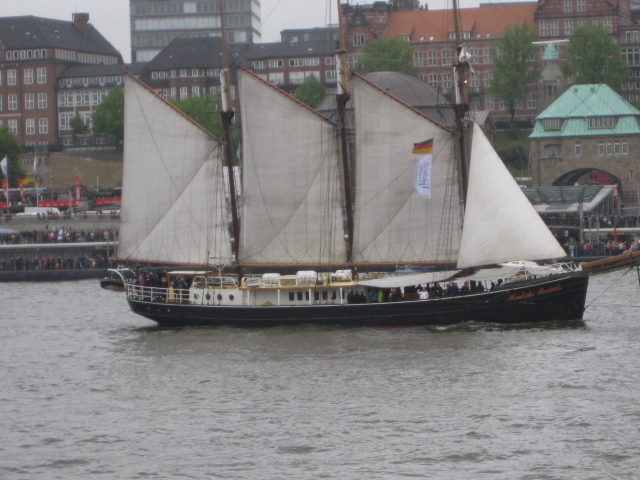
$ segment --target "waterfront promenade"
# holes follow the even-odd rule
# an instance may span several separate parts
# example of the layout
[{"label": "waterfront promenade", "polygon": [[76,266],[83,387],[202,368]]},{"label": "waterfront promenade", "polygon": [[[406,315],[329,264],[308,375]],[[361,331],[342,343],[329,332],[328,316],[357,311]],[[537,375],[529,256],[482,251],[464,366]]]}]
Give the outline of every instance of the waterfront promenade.
[{"label": "waterfront promenade", "polygon": [[9,230],[0,234],[0,282],[15,281],[41,281],[74,280],[104,277],[111,266],[116,254],[120,217],[108,212],[53,216],[11,216],[3,215],[0,219],[0,228]]}]

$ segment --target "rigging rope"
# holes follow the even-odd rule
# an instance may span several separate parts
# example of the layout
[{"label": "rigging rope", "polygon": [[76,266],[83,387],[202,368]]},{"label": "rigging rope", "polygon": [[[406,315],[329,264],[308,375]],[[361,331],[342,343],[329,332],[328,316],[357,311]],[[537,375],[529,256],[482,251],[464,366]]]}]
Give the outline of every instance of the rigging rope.
[{"label": "rigging rope", "polygon": [[601,293],[590,303],[586,306],[585,307],[584,311],[585,311],[603,295],[611,288],[615,285],[616,285],[618,281],[630,272],[634,267],[635,266],[632,266],[627,270],[615,281]]}]

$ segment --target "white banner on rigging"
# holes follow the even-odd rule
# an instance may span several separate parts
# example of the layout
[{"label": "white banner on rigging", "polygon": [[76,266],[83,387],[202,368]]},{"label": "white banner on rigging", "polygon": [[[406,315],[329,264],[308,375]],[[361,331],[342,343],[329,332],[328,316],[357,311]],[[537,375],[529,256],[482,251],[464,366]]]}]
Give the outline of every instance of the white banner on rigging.
[{"label": "white banner on rigging", "polygon": [[424,155],[420,155],[417,159],[416,167],[415,188],[417,193],[426,198],[431,198],[431,178],[432,158],[432,154],[429,153]]}]

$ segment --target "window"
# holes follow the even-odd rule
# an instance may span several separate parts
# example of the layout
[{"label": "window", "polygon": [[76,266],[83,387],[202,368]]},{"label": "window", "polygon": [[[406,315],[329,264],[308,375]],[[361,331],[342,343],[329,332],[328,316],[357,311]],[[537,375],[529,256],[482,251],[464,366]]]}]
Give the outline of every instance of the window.
[{"label": "window", "polygon": [[428,65],[431,66],[436,66],[437,64],[438,58],[437,51],[433,50],[429,50],[427,53]]},{"label": "window", "polygon": [[561,151],[562,153],[561,146],[557,144],[550,144],[544,146],[544,156],[547,158],[557,158],[562,156]]},{"label": "window", "polygon": [[620,142],[619,140],[615,140],[614,143],[614,149],[613,153],[617,155],[618,155],[621,153]]},{"label": "window", "polygon": [[10,119],[12,120],[8,120],[8,126],[9,130],[12,134],[17,135],[18,133],[18,120],[16,119]]},{"label": "window", "polygon": [[199,75],[199,69],[192,69],[192,74],[191,72],[192,77],[198,77]]},{"label": "window", "polygon": [[271,84],[280,85],[284,84],[284,73],[280,72],[282,73],[269,73],[269,81]]},{"label": "window", "polygon": [[365,44],[365,38],[363,34],[356,34],[354,35],[353,36],[353,46],[364,46]]},{"label": "window", "polygon": [[452,63],[452,51],[447,49],[443,50],[442,50],[441,54],[442,60],[442,65],[450,66]]},{"label": "window", "polygon": [[188,97],[188,87],[180,87],[180,100],[186,100]]},{"label": "window", "polygon": [[560,130],[561,122],[562,121],[558,118],[555,118],[551,119],[544,119],[543,122],[543,126],[545,131],[556,131]]},{"label": "window", "polygon": [[628,154],[628,145],[627,140],[622,140],[621,143],[621,153],[624,155]]},{"label": "window", "polygon": [[38,68],[37,71],[37,83],[40,84],[45,84],[47,80],[46,69],[47,68]]},{"label": "window", "polygon": [[283,66],[283,60],[269,60],[269,68],[282,68]]},{"label": "window", "polygon": [[427,74],[427,83],[433,87],[434,88],[438,88],[438,75],[434,73],[431,73]]},{"label": "window", "polygon": [[600,155],[604,155],[605,151],[605,146],[603,141],[599,141],[598,144],[598,154]]},{"label": "window", "polygon": [[17,83],[17,71],[13,69],[7,71],[7,85],[16,85]]},{"label": "window", "polygon": [[33,119],[26,119],[25,126],[25,130],[26,134],[30,135],[35,134],[35,120]]},{"label": "window", "polygon": [[38,108],[41,109],[46,109],[47,107],[47,93],[38,93]]},{"label": "window", "polygon": [[8,109],[11,110],[17,110],[18,108],[17,94],[11,94],[9,95],[8,96]]},{"label": "window", "polygon": [[629,47],[625,48],[621,48],[621,54],[622,58],[626,61],[627,65],[632,66],[636,66],[640,65],[640,47]]},{"label": "window", "polygon": [[442,74],[442,88],[443,88],[447,89],[452,88],[452,74],[448,73],[444,74]]},{"label": "window", "polygon": [[626,39],[626,43],[640,43],[640,38],[639,31],[627,31],[626,33],[625,31]]},{"label": "window", "polygon": [[564,13],[570,13],[573,11],[573,7],[572,0],[564,0]]},{"label": "window", "polygon": [[267,65],[265,61],[254,61],[253,64],[254,69],[266,69],[266,68]]},{"label": "window", "polygon": [[326,81],[331,83],[336,81],[337,75],[337,74],[336,70],[326,70],[325,73],[325,77]]},{"label": "window", "polygon": [[33,69],[25,69],[24,72],[24,84],[33,84],[34,78],[34,74]]},{"label": "window", "polygon": [[404,42],[408,42],[410,41],[410,37],[407,35],[400,35],[402,36],[398,36],[398,39]]},{"label": "window", "polygon": [[193,86],[192,88],[191,95],[194,97],[200,97],[200,87],[198,86]]},{"label": "window", "polygon": [[325,57],[325,65],[329,66],[334,65],[336,65],[336,57]]},{"label": "window", "polygon": [[577,12],[586,12],[586,0],[577,0]]},{"label": "window", "polygon": [[39,121],[39,133],[42,134],[48,134],[48,119],[46,118],[40,118]]},{"label": "window", "polygon": [[575,144],[575,156],[580,156],[581,154],[581,143],[580,141],[576,141]]},{"label": "window", "polygon": [[420,50],[415,50],[413,54],[413,62],[414,66],[419,67],[423,66],[424,64],[423,56],[424,52]]},{"label": "window", "polygon": [[531,92],[533,93],[528,93],[527,98],[527,108],[529,109],[533,109],[537,108],[536,93]]},{"label": "window", "polygon": [[485,71],[484,74],[484,84],[485,88],[491,87],[489,86],[491,85],[493,78],[493,72],[491,71]]},{"label": "window", "polygon": [[589,129],[610,129],[615,127],[616,122],[614,117],[590,117],[589,120]]},{"label": "window", "polygon": [[488,110],[494,110],[494,101],[492,96],[485,96],[485,109]]},{"label": "window", "polygon": [[180,77],[186,77],[187,75],[187,70],[185,69],[180,69]]},{"label": "window", "polygon": [[565,36],[569,36],[573,34],[573,20],[569,19],[571,20],[565,20],[564,23],[564,34]]},{"label": "window", "polygon": [[289,80],[291,84],[295,84],[298,85],[303,83],[304,81],[304,72],[291,72],[289,75]]},{"label": "window", "polygon": [[34,109],[35,107],[35,97],[33,93],[27,93],[29,94],[25,94],[25,109]]}]

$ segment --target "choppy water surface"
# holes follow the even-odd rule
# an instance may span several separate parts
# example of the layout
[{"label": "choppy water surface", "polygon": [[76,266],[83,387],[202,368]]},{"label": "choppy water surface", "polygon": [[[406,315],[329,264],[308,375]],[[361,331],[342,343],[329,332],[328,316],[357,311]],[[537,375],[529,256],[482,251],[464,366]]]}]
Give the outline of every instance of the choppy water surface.
[{"label": "choppy water surface", "polygon": [[634,271],[621,279],[619,273],[592,279],[588,303],[584,324],[508,329],[487,325],[451,328],[356,329],[305,327],[261,329],[208,328],[162,329],[128,311],[123,295],[101,290],[97,281],[32,284],[2,284],[0,320],[2,327],[0,358],[0,479],[393,479],[406,478],[463,479],[637,479],[640,466],[640,288]]}]

